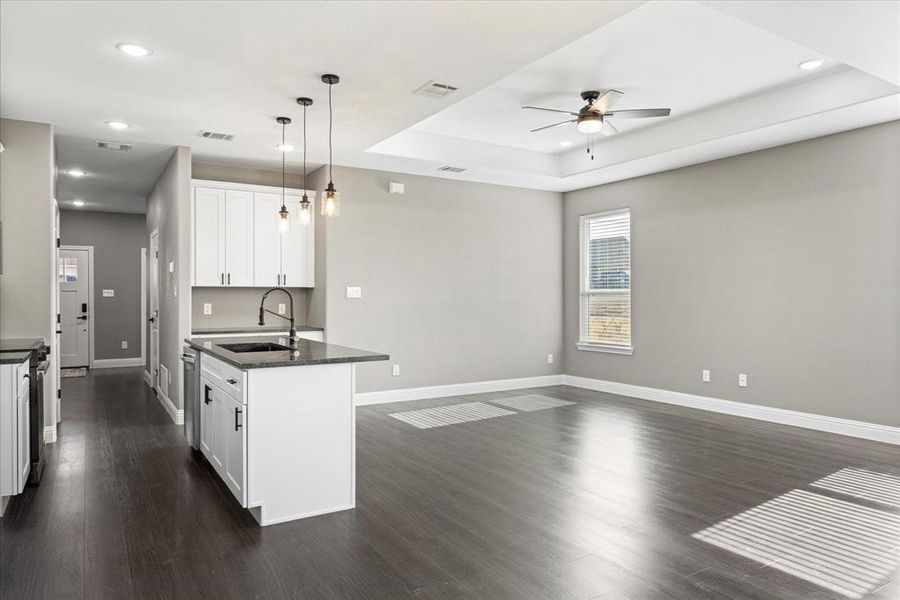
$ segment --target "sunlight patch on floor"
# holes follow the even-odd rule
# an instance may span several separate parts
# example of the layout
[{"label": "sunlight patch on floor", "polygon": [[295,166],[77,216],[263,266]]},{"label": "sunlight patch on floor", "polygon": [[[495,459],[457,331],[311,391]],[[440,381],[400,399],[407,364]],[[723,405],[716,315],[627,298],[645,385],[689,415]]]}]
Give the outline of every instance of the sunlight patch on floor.
[{"label": "sunlight patch on floor", "polygon": [[895,507],[900,507],[900,478],[890,475],[878,473],[861,469],[846,468],[810,484],[813,486]]}]

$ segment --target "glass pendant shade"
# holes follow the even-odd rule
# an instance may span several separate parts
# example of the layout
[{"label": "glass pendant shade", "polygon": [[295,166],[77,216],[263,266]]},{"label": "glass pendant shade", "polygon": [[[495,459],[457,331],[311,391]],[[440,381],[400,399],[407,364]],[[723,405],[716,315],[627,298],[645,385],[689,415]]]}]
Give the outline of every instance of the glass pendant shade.
[{"label": "glass pendant shade", "polygon": [[577,124],[578,131],[582,133],[599,133],[603,128],[603,118],[599,115],[590,115],[581,118]]},{"label": "glass pendant shade", "polygon": [[312,205],[311,201],[314,200],[315,194],[314,192],[311,196],[305,193],[299,205],[299,209],[297,212],[297,222],[301,225],[309,225],[312,219]]},{"label": "glass pendant shade", "polygon": [[340,216],[340,193],[334,188],[333,183],[329,183],[321,199],[321,214],[327,217]]},{"label": "glass pendant shade", "polygon": [[285,206],[283,206],[279,212],[278,227],[279,232],[286,233],[289,229],[289,214]]}]

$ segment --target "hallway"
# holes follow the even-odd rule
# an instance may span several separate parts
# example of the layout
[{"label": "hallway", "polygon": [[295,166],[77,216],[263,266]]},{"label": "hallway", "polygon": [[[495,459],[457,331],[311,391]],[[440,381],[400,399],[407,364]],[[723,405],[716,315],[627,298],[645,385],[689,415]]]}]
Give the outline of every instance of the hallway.
[{"label": "hallway", "polygon": [[[431,429],[418,429],[389,415],[398,411],[480,400],[508,402],[509,392],[359,408],[358,509],[262,528],[237,504],[206,462],[192,455],[182,435],[142,381],[139,369],[92,370],[85,378],[65,379],[60,442],[50,445],[44,482],[13,500],[0,523],[0,597],[18,600],[80,598],[208,598],[397,599],[401,598],[590,599],[811,598],[829,600],[847,597],[715,546],[694,539],[696,532],[781,495],[816,494],[867,510],[875,506],[808,485],[847,466],[900,476],[900,452],[892,446],[563,387],[540,389],[571,404]],[[897,598],[899,580],[895,563],[891,575],[880,579],[867,598]],[[880,507],[886,519],[898,519],[898,510]],[[871,555],[848,557],[865,566]],[[854,551],[848,541],[840,552]]]}]

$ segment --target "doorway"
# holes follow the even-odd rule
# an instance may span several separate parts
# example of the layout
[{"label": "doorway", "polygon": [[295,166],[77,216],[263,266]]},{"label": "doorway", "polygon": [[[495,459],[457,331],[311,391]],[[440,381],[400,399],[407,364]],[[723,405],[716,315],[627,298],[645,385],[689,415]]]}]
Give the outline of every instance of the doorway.
[{"label": "doorway", "polygon": [[148,315],[150,343],[151,388],[158,391],[159,375],[159,328],[160,324],[159,317],[159,233],[157,229],[150,233],[149,256],[149,311]]},{"label": "doorway", "polygon": [[61,368],[90,367],[93,359],[93,246],[61,246],[59,250],[58,267],[58,274],[60,321],[60,364]]}]

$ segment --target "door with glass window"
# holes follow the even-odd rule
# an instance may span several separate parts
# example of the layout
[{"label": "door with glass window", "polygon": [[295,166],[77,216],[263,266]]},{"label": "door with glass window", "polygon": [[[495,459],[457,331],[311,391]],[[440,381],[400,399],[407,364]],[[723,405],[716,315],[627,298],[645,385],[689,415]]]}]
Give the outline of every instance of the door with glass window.
[{"label": "door with glass window", "polygon": [[59,252],[58,269],[60,312],[60,359],[62,368],[90,366],[90,320],[93,316],[89,313],[90,297],[92,287],[90,279],[90,249],[82,248],[62,247]]}]

